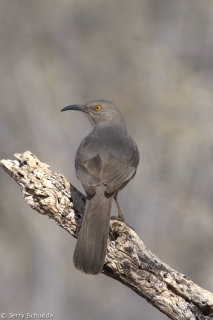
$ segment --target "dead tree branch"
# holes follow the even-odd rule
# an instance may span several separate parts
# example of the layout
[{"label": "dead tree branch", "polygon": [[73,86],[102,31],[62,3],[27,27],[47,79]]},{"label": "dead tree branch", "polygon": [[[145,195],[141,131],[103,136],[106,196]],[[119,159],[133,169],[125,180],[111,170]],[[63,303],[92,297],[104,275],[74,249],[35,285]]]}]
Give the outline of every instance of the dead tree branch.
[{"label": "dead tree branch", "polygon": [[[194,283],[187,277],[174,270],[164,263],[147,249],[143,242],[131,228],[122,222],[115,219],[111,219],[106,260],[102,273],[119,281],[133,290],[139,295],[144,298],[155,307],[172,319],[179,320],[206,319],[213,319],[213,294],[203,289]],[[40,162],[29,150],[21,154],[15,154],[16,160],[2,160],[0,163],[3,168],[19,185],[26,201],[34,210],[55,220],[57,224],[69,232],[72,236],[77,237],[81,226],[85,203],[85,196],[69,183],[63,175],[52,172],[47,164]]]}]

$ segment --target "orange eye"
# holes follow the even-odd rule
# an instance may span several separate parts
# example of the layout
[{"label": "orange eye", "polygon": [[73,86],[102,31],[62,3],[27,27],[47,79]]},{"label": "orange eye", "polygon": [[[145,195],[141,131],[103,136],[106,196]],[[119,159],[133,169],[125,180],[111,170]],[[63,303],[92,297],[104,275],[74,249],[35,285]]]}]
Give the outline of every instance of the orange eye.
[{"label": "orange eye", "polygon": [[101,110],[101,106],[99,105],[97,105],[93,108],[97,111]]}]

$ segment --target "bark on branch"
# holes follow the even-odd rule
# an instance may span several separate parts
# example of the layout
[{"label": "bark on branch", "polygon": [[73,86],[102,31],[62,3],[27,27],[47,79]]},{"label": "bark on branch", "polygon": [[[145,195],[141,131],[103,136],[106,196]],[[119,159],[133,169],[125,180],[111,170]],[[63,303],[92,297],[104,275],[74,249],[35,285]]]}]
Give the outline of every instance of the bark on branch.
[{"label": "bark on branch", "polygon": [[[135,231],[124,223],[115,219],[111,219],[106,260],[102,273],[119,281],[133,290],[139,295],[144,298],[155,307],[172,319],[179,320],[206,319],[213,319],[213,293],[206,291],[194,283],[186,276],[176,271],[164,263],[149,250],[135,232]],[[40,162],[29,150],[21,154],[15,154],[16,160],[2,160],[0,163],[3,168],[20,186],[22,193],[27,203],[38,212],[55,220],[57,224],[69,232],[72,236],[77,237],[82,221],[85,204],[85,196],[69,183],[63,175],[52,172],[47,164]]]}]

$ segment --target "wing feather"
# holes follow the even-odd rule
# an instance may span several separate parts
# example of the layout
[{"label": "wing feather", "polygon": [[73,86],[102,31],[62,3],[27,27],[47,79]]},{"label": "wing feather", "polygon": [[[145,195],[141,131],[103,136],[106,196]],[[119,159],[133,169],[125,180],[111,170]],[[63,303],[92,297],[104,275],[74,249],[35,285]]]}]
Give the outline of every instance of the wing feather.
[{"label": "wing feather", "polygon": [[110,153],[101,172],[101,181],[107,186],[106,191],[107,193],[111,193],[120,190],[120,188],[134,176],[138,163],[138,158],[134,152],[131,157],[129,159],[125,160],[121,160]]},{"label": "wing feather", "polygon": [[137,152],[133,152],[131,156],[126,160],[122,160],[110,153],[107,158],[104,164],[102,162],[99,154],[92,158],[80,163],[80,161],[76,163],[76,173],[78,178],[81,182],[85,189],[88,194],[93,195],[96,191],[97,186],[103,183],[106,187],[106,192],[110,194],[114,192],[119,191],[129,180],[133,178],[136,172],[137,167],[139,160]]},{"label": "wing feather", "polygon": [[99,155],[96,155],[96,156],[81,163],[76,160],[76,173],[77,177],[80,181],[84,187],[87,193],[91,195],[95,193],[96,191],[96,186],[100,184],[101,184],[100,175],[102,164],[101,160]]}]

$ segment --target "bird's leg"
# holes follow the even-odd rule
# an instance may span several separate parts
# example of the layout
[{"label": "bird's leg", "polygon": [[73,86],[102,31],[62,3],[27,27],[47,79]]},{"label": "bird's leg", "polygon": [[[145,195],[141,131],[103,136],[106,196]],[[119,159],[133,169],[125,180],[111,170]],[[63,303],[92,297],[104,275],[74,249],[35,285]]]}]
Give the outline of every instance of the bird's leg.
[{"label": "bird's leg", "polygon": [[117,206],[118,212],[118,217],[120,221],[125,222],[124,217],[120,208],[117,198],[118,193],[119,192],[115,193],[114,198],[115,201]]}]

